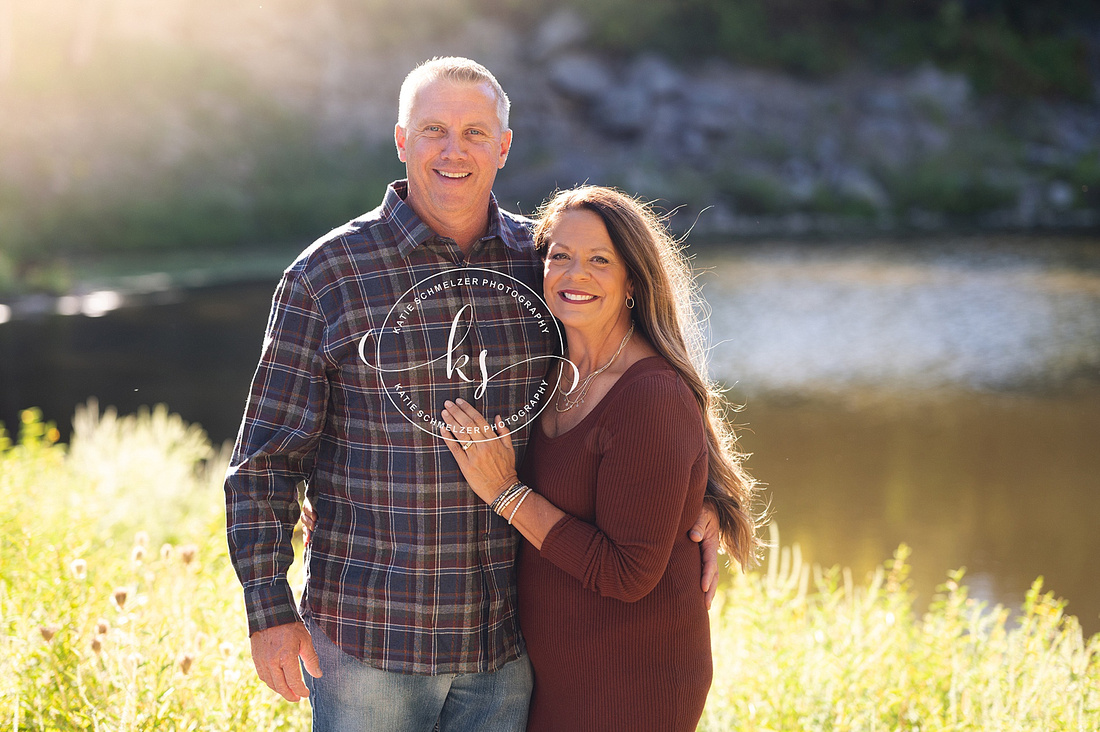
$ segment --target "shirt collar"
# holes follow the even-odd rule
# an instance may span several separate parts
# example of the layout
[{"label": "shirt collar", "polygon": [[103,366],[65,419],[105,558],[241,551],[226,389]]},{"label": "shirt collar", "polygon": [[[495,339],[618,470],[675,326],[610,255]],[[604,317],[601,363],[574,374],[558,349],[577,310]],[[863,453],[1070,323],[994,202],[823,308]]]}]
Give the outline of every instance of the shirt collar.
[{"label": "shirt collar", "polygon": [[[401,257],[405,258],[418,246],[438,236],[415,212],[405,201],[408,191],[408,180],[398,180],[388,185],[383,201],[383,209],[387,217],[400,234],[396,237],[398,251]],[[494,194],[490,192],[488,231],[479,239],[483,241],[498,238],[509,248],[522,253],[523,248],[516,236],[515,226],[509,226],[502,214]]]}]

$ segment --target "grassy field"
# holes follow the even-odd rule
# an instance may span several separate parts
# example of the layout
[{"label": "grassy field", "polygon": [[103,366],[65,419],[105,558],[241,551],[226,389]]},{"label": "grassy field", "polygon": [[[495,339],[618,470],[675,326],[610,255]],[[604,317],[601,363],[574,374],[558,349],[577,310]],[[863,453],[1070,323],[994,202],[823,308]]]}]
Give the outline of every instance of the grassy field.
[{"label": "grassy field", "polygon": [[[0,440],[0,730],[308,730],[309,709],[283,702],[257,680],[250,664],[240,589],[227,558],[220,482],[227,455],[210,444],[203,433],[161,408],[123,418],[92,405],[78,411],[71,445],[57,444],[57,432],[33,411],[24,412],[17,441]],[[840,569],[822,570],[802,563],[797,546],[772,551],[764,570],[730,578],[712,612],[715,680],[700,730],[1100,730],[1100,635],[1084,640],[1078,622],[1036,582],[1023,610],[1011,618],[1004,608],[986,608],[969,598],[960,574],[948,574],[940,597],[923,617],[913,611],[904,547],[873,576],[861,580]],[[302,578],[297,564],[292,584]]]}]

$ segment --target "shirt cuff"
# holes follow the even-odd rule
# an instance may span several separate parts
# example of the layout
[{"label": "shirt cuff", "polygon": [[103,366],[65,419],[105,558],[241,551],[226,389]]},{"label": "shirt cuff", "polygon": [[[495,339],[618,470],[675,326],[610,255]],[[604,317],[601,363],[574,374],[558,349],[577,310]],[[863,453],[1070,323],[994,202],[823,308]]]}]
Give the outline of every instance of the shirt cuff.
[{"label": "shirt cuff", "polygon": [[270,628],[290,623],[300,622],[301,618],[296,608],[292,591],[285,578],[280,578],[269,584],[256,587],[244,591],[244,598],[247,614],[249,635]]}]

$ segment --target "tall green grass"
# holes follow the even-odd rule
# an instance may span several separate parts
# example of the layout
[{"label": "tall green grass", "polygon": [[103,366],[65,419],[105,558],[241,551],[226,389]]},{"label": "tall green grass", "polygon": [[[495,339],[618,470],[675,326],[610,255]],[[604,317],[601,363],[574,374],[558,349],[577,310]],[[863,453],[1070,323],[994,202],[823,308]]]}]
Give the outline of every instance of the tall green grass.
[{"label": "tall green grass", "polygon": [[712,641],[715,663],[715,678],[701,730],[894,730],[1009,731],[1100,730],[1100,634],[1086,640],[1076,617],[1064,615],[1064,602],[1042,591],[1042,579],[1035,580],[1020,613],[1013,618],[1005,607],[990,607],[969,597],[960,572],[951,572],[926,614],[915,613],[908,578],[908,549],[903,546],[863,584],[857,583],[847,569],[824,570],[802,563],[798,546],[771,552],[766,572],[735,576],[712,610]]},{"label": "tall green grass", "polygon": [[[78,411],[70,446],[57,443],[58,433],[33,410],[25,412],[16,443],[0,436],[0,730],[308,730],[309,705],[288,705],[258,682],[249,658],[241,594],[226,555],[220,480],[228,456],[212,447],[201,431],[160,408],[121,418],[92,404]],[[809,567],[795,547],[772,551],[766,570],[732,577],[720,593],[711,617],[716,677],[700,730],[1100,730],[1100,635],[1085,640],[1078,623],[1037,581],[1018,616],[971,600],[959,573],[952,573],[927,614],[914,612],[904,547],[869,579],[859,583],[845,570]],[[296,565],[291,584],[301,582],[300,565]]]},{"label": "tall green grass", "polygon": [[242,596],[227,557],[220,481],[228,456],[213,449],[201,431],[160,409],[124,418],[91,407],[78,411],[70,447],[55,443],[57,434],[32,411],[25,412],[18,445],[0,445],[0,730],[308,730],[308,707],[283,703],[257,679],[250,660]]}]

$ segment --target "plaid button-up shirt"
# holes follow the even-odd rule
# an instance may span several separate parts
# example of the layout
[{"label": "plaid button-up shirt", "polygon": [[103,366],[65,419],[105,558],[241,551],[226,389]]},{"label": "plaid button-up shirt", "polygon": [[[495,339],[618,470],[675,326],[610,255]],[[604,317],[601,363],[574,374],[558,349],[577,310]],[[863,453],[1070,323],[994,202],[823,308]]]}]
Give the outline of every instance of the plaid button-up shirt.
[{"label": "plaid button-up shirt", "polygon": [[548,399],[547,356],[561,350],[561,335],[540,297],[541,267],[532,245],[529,221],[503,211],[490,201],[490,229],[465,258],[454,242],[437,236],[403,201],[407,184],[397,181],[388,190],[380,207],[315,242],[286,270],[275,293],[260,360],[225,484],[230,554],[244,591],[250,633],[300,619],[286,575],[293,558],[291,535],[300,514],[297,487],[302,480],[319,519],[306,555],[306,586],[301,606],[342,650],[387,671],[424,674],[484,672],[497,669],[524,650],[516,615],[514,564],[519,538],[470,490],[435,426],[445,400],[461,396],[490,418],[499,414],[512,429],[517,456],[526,444],[529,423]]}]

